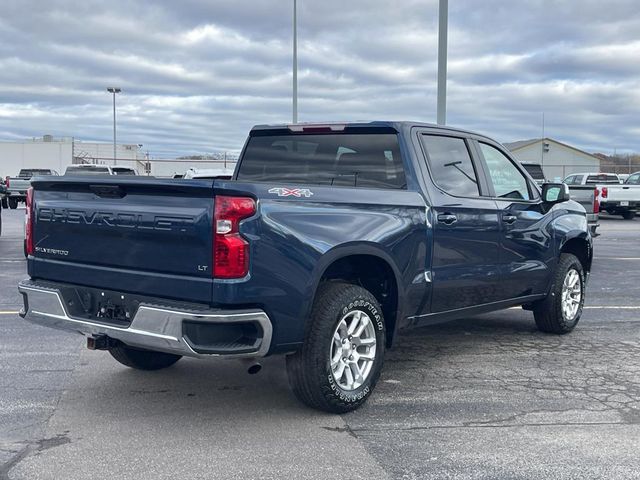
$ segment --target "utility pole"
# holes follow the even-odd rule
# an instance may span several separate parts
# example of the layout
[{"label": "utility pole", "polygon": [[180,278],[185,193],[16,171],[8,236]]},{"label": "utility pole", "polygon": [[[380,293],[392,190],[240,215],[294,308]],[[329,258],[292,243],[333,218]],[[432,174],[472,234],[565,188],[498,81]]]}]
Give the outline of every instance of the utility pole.
[{"label": "utility pole", "polygon": [[122,89],[115,87],[108,87],[107,90],[108,92],[113,94],[113,155],[114,165],[117,165],[116,150],[116,94],[120,93]]},{"label": "utility pole", "polygon": [[298,93],[298,88],[297,71],[298,67],[297,62],[297,0],[293,0],[293,82],[292,89],[293,87],[292,98],[292,120],[294,124],[298,122],[298,105],[297,107],[298,99],[297,100]]},{"label": "utility pole", "polygon": [[439,26],[438,49],[438,69],[437,92],[437,125],[446,125],[446,94],[447,72],[448,14],[448,0],[439,0]]}]

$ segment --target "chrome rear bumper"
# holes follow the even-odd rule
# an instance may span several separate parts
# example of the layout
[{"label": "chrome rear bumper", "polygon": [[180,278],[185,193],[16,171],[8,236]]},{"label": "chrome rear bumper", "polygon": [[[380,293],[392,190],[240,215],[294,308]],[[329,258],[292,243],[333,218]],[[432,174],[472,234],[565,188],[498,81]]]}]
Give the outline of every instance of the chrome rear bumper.
[{"label": "chrome rear bumper", "polygon": [[[265,312],[257,309],[245,310],[223,310],[191,311],[154,305],[140,304],[129,326],[121,327],[70,316],[65,308],[62,295],[59,290],[48,285],[43,286],[29,279],[19,283],[18,289],[24,298],[25,307],[20,311],[20,316],[33,323],[58,329],[77,332],[89,336],[105,335],[131,346],[192,357],[207,358],[214,356],[237,357],[260,357],[268,354],[272,337],[272,326],[269,318]],[[246,348],[240,349],[242,353],[234,353],[232,349],[225,348],[225,353],[197,353],[184,336],[183,322],[195,322],[204,326],[211,325],[250,323],[257,324],[261,332],[256,345],[248,353]]]}]

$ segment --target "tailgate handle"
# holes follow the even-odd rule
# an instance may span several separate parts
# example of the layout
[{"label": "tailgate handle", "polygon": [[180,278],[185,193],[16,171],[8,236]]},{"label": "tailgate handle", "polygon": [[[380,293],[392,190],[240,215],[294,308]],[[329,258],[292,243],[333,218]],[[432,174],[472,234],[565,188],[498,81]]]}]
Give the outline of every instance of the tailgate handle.
[{"label": "tailgate handle", "polygon": [[116,185],[90,185],[89,188],[93,193],[100,197],[105,198],[123,198],[126,194],[120,186]]}]

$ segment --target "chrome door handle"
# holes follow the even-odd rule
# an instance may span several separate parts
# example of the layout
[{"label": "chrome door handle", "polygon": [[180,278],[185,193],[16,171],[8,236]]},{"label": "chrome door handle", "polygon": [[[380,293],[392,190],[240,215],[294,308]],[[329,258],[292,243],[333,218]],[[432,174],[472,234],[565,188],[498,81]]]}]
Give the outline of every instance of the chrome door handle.
[{"label": "chrome door handle", "polygon": [[438,214],[437,219],[439,223],[443,223],[449,225],[453,224],[457,221],[457,217],[453,214],[449,214],[445,213],[446,214]]},{"label": "chrome door handle", "polygon": [[503,215],[502,218],[503,222],[507,223],[508,224],[512,224],[517,221],[517,217],[515,215],[505,214],[507,215]]}]

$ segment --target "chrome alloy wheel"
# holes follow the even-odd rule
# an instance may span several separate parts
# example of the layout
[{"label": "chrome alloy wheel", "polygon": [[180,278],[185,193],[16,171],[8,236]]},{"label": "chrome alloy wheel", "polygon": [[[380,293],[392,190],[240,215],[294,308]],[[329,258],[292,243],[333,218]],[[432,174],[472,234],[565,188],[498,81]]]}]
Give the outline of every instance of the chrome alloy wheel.
[{"label": "chrome alloy wheel", "polygon": [[371,318],[364,312],[360,310],[352,310],[342,317],[334,331],[330,353],[330,361],[332,374],[335,381],[343,390],[355,390],[363,384],[371,373],[376,354],[376,330]]},{"label": "chrome alloy wheel", "polygon": [[580,275],[577,270],[570,268],[567,273],[564,280],[561,297],[562,310],[563,316],[566,321],[572,321],[576,316],[580,306],[582,298],[582,287],[580,279]]}]

